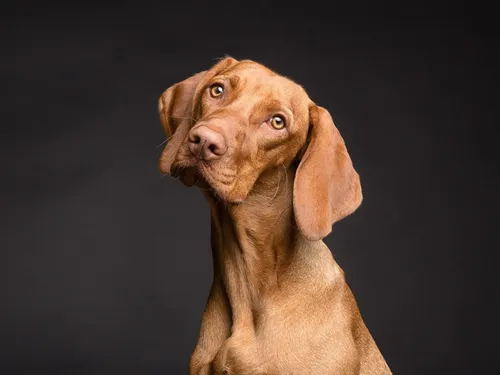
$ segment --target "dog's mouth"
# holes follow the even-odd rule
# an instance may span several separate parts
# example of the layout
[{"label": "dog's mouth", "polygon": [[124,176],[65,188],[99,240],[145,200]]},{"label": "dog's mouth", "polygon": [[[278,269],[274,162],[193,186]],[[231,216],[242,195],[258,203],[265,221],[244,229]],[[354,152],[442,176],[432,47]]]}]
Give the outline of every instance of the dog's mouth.
[{"label": "dog's mouth", "polygon": [[210,187],[207,181],[203,176],[201,172],[197,166],[188,166],[186,167],[176,166],[172,168],[171,175],[175,178],[180,180],[186,187],[196,186],[206,188]]},{"label": "dog's mouth", "polygon": [[204,191],[207,191],[219,199],[228,203],[241,203],[244,199],[244,197],[233,196],[233,192],[235,180],[235,176],[229,175],[224,172],[215,170],[202,162],[195,163],[197,164],[181,165],[177,164],[172,166],[171,171],[171,176],[181,181],[185,186],[190,187],[195,186]]},{"label": "dog's mouth", "polygon": [[179,165],[173,166],[171,173],[173,177],[180,180],[185,186],[190,187],[195,186],[205,191],[209,191],[214,195],[225,200],[229,200],[226,196],[227,194],[224,184],[219,183],[208,171],[206,167],[201,163],[197,163],[194,165],[189,165],[185,166]]}]

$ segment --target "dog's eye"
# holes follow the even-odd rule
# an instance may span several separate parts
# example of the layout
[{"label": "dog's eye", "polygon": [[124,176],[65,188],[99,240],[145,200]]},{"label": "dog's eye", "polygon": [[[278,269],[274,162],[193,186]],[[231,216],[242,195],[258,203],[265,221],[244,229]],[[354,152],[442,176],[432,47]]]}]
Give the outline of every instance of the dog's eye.
[{"label": "dog's eye", "polygon": [[276,129],[279,130],[284,128],[285,126],[285,122],[282,116],[276,115],[271,118],[271,126]]},{"label": "dog's eye", "polygon": [[217,97],[221,96],[224,92],[224,87],[220,84],[215,84],[210,87],[210,93],[212,97]]}]

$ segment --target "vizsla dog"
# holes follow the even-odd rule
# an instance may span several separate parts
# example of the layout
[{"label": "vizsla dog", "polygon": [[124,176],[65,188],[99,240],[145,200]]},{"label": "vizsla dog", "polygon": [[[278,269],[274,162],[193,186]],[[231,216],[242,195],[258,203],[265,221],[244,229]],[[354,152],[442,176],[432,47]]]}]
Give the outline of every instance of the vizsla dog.
[{"label": "vizsla dog", "polygon": [[201,332],[189,364],[189,375],[275,375],[392,374],[362,319],[351,291],[346,283],[343,272],[322,239],[330,233],[333,224],[356,210],[362,200],[359,176],[354,169],[344,142],[328,111],[313,102],[301,86],[256,62],[226,57],[212,67],[168,88],[159,99],[159,111],[168,142],[159,160],[160,172],[179,178],[187,185],[200,187],[210,205],[214,278],[201,324]]}]

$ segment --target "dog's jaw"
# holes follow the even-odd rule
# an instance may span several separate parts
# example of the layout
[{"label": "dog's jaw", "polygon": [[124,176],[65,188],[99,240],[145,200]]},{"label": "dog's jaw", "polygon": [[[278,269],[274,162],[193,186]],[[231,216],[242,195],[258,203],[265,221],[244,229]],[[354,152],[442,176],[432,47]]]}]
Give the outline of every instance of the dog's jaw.
[{"label": "dog's jaw", "polygon": [[241,204],[246,198],[248,194],[237,194],[235,187],[237,181],[236,176],[229,178],[221,176],[217,176],[218,173],[214,172],[214,167],[201,160],[195,161],[190,158],[191,160],[173,164],[171,170],[171,176],[181,181],[185,186],[190,187],[197,186],[201,191],[208,192],[216,199],[229,204]]}]

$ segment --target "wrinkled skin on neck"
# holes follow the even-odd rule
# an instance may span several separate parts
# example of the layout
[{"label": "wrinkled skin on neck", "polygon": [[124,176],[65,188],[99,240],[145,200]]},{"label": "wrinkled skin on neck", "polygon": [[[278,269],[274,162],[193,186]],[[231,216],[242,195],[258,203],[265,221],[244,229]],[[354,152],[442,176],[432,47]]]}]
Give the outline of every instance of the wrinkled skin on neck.
[{"label": "wrinkled skin on neck", "polygon": [[293,217],[292,198],[294,171],[292,166],[287,169],[277,167],[269,170],[260,177],[250,195],[241,204],[228,204],[215,198],[209,191],[205,195],[210,204],[213,223],[212,228],[212,241],[213,250],[217,255],[214,261],[218,263],[216,268],[222,275],[231,304],[233,317],[233,323],[246,322],[252,326],[255,319],[253,312],[258,310],[262,295],[278,287],[281,275],[292,261],[293,255],[294,243],[300,234],[296,231]]}]

